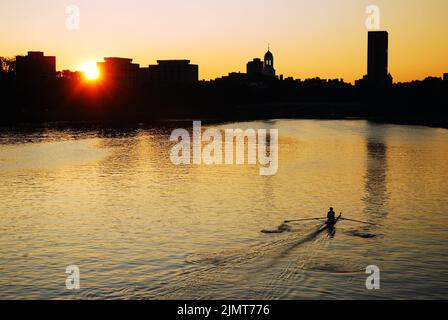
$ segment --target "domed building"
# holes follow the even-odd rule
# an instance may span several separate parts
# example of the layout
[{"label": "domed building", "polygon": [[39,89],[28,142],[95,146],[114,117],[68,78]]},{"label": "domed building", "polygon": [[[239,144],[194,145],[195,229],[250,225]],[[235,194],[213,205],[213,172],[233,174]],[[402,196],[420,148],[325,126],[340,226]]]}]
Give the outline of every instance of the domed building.
[{"label": "domed building", "polygon": [[266,75],[270,76],[275,77],[276,73],[275,69],[274,68],[274,59],[273,55],[270,51],[270,49],[268,46],[268,50],[266,53],[264,57],[264,62],[263,73]]}]

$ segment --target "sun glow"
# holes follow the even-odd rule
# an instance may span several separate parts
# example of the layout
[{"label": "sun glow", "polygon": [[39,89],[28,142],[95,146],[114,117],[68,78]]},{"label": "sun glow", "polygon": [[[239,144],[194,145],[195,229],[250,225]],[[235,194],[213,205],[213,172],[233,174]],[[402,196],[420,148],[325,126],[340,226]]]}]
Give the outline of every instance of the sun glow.
[{"label": "sun glow", "polygon": [[83,63],[80,67],[80,71],[84,73],[85,78],[89,80],[95,80],[99,78],[100,74],[100,73],[97,67],[96,62],[92,61],[90,61]]}]

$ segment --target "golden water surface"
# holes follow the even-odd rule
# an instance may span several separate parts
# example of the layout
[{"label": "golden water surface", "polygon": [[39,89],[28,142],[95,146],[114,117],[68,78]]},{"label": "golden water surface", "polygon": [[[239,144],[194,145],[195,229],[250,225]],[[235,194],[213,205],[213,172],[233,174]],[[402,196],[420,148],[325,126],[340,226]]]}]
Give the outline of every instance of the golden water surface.
[{"label": "golden water surface", "polygon": [[[53,125],[36,128],[1,128],[0,133],[0,298],[69,299],[73,298],[166,299],[238,298],[243,299],[364,298],[448,298],[448,130],[422,127],[374,124],[364,121],[282,120],[278,121],[235,123],[213,126],[219,128],[262,128],[279,130],[279,170],[275,176],[260,176],[257,165],[198,165],[176,166],[171,163],[169,134],[175,127],[171,123],[123,129]],[[330,205],[345,216],[375,224],[369,225],[346,221],[339,222],[334,231],[310,236],[321,224],[317,221],[289,224],[291,231],[275,234],[260,233],[264,229],[276,229],[284,220],[325,216]],[[366,268],[375,264],[381,269],[381,290],[366,290]],[[65,269],[70,265],[80,266],[81,290],[67,290]]]}]

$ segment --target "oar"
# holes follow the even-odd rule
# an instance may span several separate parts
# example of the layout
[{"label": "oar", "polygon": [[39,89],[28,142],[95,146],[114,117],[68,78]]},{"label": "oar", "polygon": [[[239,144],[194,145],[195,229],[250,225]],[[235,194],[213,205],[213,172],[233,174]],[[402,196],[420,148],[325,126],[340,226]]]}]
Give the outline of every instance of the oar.
[{"label": "oar", "polygon": [[328,218],[310,218],[306,219],[301,219],[289,220],[285,220],[284,223],[297,222],[304,221],[319,220],[325,220]]},{"label": "oar", "polygon": [[375,225],[376,227],[376,224],[368,222],[358,220],[346,218],[342,217],[341,219],[345,220],[350,221],[361,223],[372,225]]}]

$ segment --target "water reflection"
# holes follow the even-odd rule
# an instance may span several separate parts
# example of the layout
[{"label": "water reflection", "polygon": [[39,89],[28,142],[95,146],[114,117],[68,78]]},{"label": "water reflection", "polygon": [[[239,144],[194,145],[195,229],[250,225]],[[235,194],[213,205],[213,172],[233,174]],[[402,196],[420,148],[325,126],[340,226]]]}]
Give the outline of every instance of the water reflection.
[{"label": "water reflection", "polygon": [[388,147],[386,143],[387,129],[383,127],[379,128],[375,125],[370,124],[367,131],[366,141],[367,157],[365,181],[365,196],[363,200],[365,204],[364,212],[376,223],[380,223],[388,214],[386,207],[388,199],[387,181],[388,169],[388,162],[387,158],[388,154]]},{"label": "water reflection", "polygon": [[[275,209],[276,198],[275,195],[275,185],[274,187],[275,180],[274,176],[270,175],[265,177],[262,181],[263,185],[262,191],[265,196],[266,201],[265,205],[267,210],[271,210]],[[270,157],[270,152],[272,144],[271,145],[271,140],[270,129],[277,129],[276,121],[264,121],[263,123],[267,133],[266,138],[266,156]],[[257,145],[257,150],[259,147]]]}]

